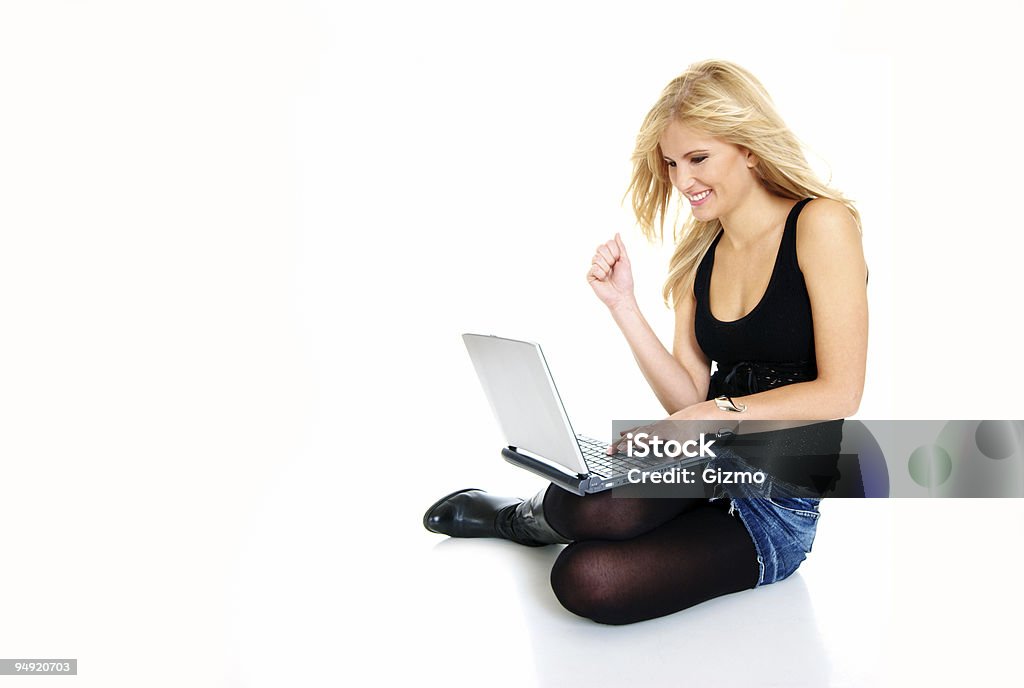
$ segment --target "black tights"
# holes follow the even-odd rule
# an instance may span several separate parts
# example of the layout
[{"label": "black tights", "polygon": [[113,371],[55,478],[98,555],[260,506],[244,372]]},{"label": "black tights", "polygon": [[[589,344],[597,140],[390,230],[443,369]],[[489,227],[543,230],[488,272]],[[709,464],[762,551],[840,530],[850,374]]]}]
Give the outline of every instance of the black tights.
[{"label": "black tights", "polygon": [[728,514],[728,497],[713,502],[698,498],[613,498],[611,491],[580,497],[551,484],[544,497],[544,512],[552,528],[572,541],[557,558],[550,574],[554,593],[563,606],[574,613],[604,624],[626,624],[667,615],[721,595],[755,587],[759,569],[752,539],[737,516]]}]

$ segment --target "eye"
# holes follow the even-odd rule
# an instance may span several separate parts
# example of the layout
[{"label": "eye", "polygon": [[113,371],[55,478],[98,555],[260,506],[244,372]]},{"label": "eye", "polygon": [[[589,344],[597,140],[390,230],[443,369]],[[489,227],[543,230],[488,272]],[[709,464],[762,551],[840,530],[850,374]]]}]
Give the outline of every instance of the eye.
[{"label": "eye", "polygon": [[695,156],[691,159],[691,163],[694,164],[700,164],[706,160],[708,156],[704,155],[706,156]]},{"label": "eye", "polygon": [[666,159],[664,161],[668,167],[676,167],[676,163],[673,161]]}]

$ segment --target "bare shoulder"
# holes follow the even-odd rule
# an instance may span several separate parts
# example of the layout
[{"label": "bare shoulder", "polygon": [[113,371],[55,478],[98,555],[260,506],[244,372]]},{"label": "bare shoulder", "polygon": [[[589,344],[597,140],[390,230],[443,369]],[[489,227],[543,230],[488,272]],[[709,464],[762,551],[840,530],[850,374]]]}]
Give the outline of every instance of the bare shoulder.
[{"label": "bare shoulder", "polygon": [[837,261],[848,260],[863,262],[861,235],[853,215],[843,203],[827,198],[816,198],[806,204],[799,214],[797,222],[797,252],[799,265],[803,270],[810,264],[833,263]]},{"label": "bare shoulder", "polygon": [[815,198],[806,204],[800,213],[798,218],[799,236],[837,233],[847,235],[851,234],[859,236],[859,231],[853,215],[843,203],[829,198]]}]

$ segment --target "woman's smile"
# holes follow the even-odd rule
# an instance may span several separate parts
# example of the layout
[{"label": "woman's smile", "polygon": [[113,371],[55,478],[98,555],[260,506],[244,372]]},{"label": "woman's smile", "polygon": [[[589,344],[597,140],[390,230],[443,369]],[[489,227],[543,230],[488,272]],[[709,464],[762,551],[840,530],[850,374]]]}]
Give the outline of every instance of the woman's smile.
[{"label": "woman's smile", "polygon": [[703,205],[712,192],[711,188],[695,194],[687,194],[687,197],[692,207]]}]

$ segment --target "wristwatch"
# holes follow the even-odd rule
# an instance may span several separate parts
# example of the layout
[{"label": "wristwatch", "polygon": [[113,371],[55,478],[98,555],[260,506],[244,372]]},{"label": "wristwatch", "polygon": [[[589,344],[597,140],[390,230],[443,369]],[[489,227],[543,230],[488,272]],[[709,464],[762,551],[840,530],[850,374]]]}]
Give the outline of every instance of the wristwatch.
[{"label": "wristwatch", "polygon": [[715,398],[715,402],[719,409],[723,411],[741,413],[746,411],[747,406],[743,404],[738,404],[729,397],[724,395]]}]

